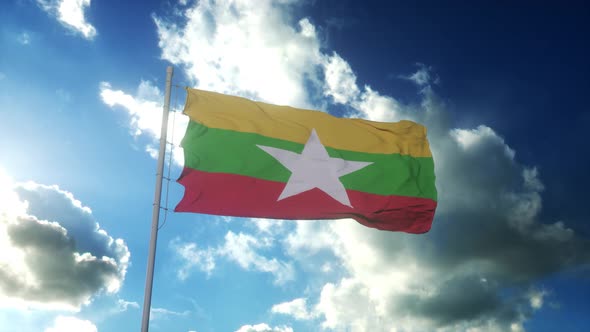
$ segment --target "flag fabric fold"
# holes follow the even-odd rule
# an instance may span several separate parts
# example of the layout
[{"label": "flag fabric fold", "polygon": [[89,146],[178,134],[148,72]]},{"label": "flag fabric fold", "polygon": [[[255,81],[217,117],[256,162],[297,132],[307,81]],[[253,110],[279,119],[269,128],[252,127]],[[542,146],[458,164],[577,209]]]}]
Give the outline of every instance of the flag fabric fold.
[{"label": "flag fabric fold", "polygon": [[182,144],[185,158],[184,170],[177,181],[185,187],[185,194],[174,211],[230,216],[287,219],[334,219],[351,218],[366,226],[383,230],[423,233],[430,229],[437,203],[433,160],[426,135],[426,128],[416,123],[405,120],[393,123],[377,122],[359,119],[338,118],[322,112],[268,104],[243,98],[188,88],[184,112],[190,119]]}]

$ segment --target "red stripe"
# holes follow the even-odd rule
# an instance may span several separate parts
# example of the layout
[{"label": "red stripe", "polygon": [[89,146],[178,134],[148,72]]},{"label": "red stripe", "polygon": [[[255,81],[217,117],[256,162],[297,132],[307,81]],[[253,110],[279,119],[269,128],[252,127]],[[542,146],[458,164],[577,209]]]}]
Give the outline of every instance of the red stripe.
[{"label": "red stripe", "polygon": [[286,183],[263,180],[250,177],[232,174],[203,172],[185,167],[178,181],[185,187],[185,195],[174,210],[178,212],[192,212],[216,215],[281,219],[334,219],[351,218],[368,227],[391,231],[401,231],[411,233],[424,233],[430,229],[437,203],[431,199],[401,196],[384,196],[349,190],[347,192],[353,208],[341,204],[317,188],[279,201],[277,200]]}]

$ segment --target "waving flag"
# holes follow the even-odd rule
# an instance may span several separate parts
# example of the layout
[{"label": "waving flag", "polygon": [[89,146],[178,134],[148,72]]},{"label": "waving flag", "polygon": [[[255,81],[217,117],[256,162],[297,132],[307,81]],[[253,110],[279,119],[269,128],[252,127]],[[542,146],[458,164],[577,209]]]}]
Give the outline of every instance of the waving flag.
[{"label": "waving flag", "polygon": [[175,210],[179,212],[194,212],[217,215],[285,219],[331,219],[352,218],[366,226],[383,230],[422,233],[430,230],[437,202],[433,161],[424,127],[411,121],[391,123],[376,122],[359,119],[338,118],[322,112],[256,102],[243,98],[187,88],[187,99],[184,112],[190,120],[183,142],[185,165],[178,182],[185,186],[185,194]]}]

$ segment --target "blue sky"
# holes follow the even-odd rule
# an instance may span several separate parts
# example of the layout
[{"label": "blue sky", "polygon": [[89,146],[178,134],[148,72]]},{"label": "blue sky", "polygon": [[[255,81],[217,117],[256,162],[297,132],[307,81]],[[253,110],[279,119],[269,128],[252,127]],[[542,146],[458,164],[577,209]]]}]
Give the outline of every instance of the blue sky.
[{"label": "blue sky", "polygon": [[[352,221],[272,221],[170,213],[159,234],[151,323],[151,331],[231,331],[248,332],[339,331],[586,331],[590,323],[586,313],[590,311],[590,230],[585,198],[590,181],[584,131],[590,126],[587,98],[589,69],[587,44],[589,8],[573,2],[566,6],[522,2],[517,6],[492,2],[432,1],[398,4],[382,1],[318,1],[270,0],[170,1],[8,0],[0,6],[0,331],[133,331],[140,326],[156,164],[154,154],[159,133],[166,65],[175,66],[174,84],[239,95],[273,103],[317,109],[335,114],[381,121],[414,120],[426,125],[435,160],[439,205],[431,232],[422,235],[382,232],[360,226]],[[178,144],[188,120],[178,113],[171,118],[170,139]],[[182,150],[176,147],[170,159],[172,179],[180,175]],[[182,186],[170,182],[168,207],[172,208],[183,194]],[[184,91],[175,87],[171,105],[177,112],[183,108]]]}]

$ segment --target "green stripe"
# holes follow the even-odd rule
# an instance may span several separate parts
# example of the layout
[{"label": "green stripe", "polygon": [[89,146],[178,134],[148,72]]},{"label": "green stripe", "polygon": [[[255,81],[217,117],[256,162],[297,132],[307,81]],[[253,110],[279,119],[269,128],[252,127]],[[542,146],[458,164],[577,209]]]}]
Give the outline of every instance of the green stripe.
[{"label": "green stripe", "polygon": [[[186,167],[208,172],[228,173],[249,176],[279,182],[287,182],[291,173],[274,158],[255,145],[264,145],[300,153],[305,145],[251,133],[245,133],[222,129],[210,128],[190,120],[182,145],[184,149]],[[414,157],[397,154],[379,154],[365,153],[334,149],[326,147],[330,156],[349,160],[374,162],[372,164],[360,170],[340,178],[345,187],[352,190],[382,195],[397,195],[436,199],[436,194],[433,159],[426,157]]]}]

